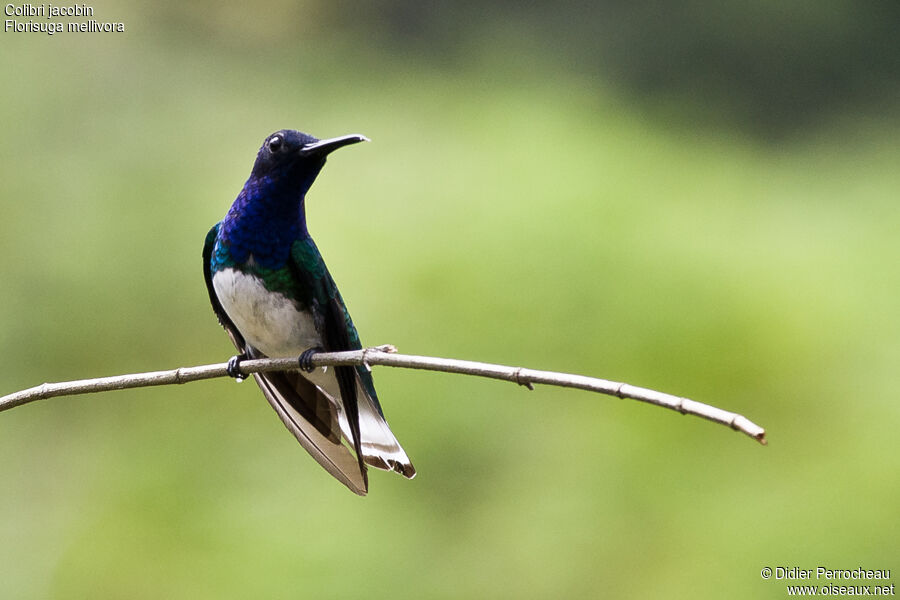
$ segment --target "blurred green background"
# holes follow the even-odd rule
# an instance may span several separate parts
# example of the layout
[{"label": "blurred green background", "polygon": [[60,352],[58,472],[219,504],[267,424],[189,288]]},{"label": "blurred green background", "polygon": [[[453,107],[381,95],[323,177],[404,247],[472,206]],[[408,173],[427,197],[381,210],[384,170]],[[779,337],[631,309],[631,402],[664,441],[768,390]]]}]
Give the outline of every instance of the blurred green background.
[{"label": "blurred green background", "polygon": [[377,368],[376,379],[389,421],[420,472],[414,481],[373,471],[369,498],[356,498],[317,466],[287,432],[252,383],[214,382],[49,400],[0,414],[0,598],[783,598],[786,583],[760,579],[762,566],[899,568],[900,444],[900,301],[900,79],[897,2],[688,3],[456,3],[285,1],[258,4],[94,2],[94,20],[125,22],[124,34],[0,33],[0,203],[0,369],[3,394],[41,383],[223,361],[233,353],[208,304],[199,261],[203,238],[237,195],[264,136],[286,126],[324,137],[360,131],[374,141],[334,155],[308,198],[309,224],[367,344],[394,343],[404,352],[465,358],[594,375],[683,395],[744,414],[768,429],[769,447],[699,419],[583,392],[542,387],[533,392],[503,382]]}]

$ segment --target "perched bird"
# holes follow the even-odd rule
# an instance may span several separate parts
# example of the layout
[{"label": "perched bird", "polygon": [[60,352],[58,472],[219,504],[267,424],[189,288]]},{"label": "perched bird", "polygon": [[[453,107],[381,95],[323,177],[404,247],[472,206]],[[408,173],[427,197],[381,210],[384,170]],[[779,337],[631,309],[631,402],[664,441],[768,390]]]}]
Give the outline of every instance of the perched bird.
[{"label": "perched bird", "polygon": [[253,375],[263,394],[298,441],[328,472],[360,496],[368,491],[367,464],[412,478],[416,471],[388,426],[379,403],[370,371],[362,366],[312,367],[311,356],[316,352],[361,349],[361,343],[346,306],[306,226],[305,197],[331,152],[343,146],[369,140],[360,134],[322,140],[294,130],[282,130],[269,135],[258,152],[252,172],[223,220],[208,231],[203,252],[204,274],[213,310],[240,353],[229,361],[229,374],[240,379],[239,360],[266,357],[300,357],[297,370]]}]

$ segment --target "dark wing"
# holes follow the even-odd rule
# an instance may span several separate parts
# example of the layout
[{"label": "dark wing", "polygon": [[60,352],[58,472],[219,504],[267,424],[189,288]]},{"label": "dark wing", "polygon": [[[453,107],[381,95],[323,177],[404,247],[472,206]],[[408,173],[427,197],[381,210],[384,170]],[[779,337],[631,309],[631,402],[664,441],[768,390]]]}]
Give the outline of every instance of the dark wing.
[{"label": "dark wing", "polygon": [[[358,495],[364,496],[367,492],[367,477],[364,469],[360,468],[357,458],[341,442],[341,433],[336,409],[327,397],[298,373],[288,372],[275,372],[252,375],[266,398],[288,429],[313,458],[333,476]],[[207,235],[203,251],[204,275],[211,304],[220,323],[225,329],[238,351],[254,358],[261,358],[265,356],[248,345],[221,305],[212,283],[212,260],[220,223],[214,226]]]},{"label": "dark wing", "polygon": [[210,301],[215,314],[220,324],[226,331],[236,348],[241,352],[245,352],[245,341],[224,310],[219,301],[213,286],[212,279],[212,263],[213,253],[221,222],[219,222],[211,228],[206,237],[203,252],[203,263],[204,277]]},{"label": "dark wing", "polygon": [[[360,345],[357,333],[351,321],[338,290],[325,265],[317,248],[310,237],[293,244],[289,263],[294,275],[304,292],[314,311],[321,316],[319,331],[325,351],[342,351],[358,349]],[[333,368],[339,387],[342,402],[352,436],[352,441],[360,469],[367,481],[365,462],[361,446],[361,441],[356,379],[356,369],[352,366],[338,366]]]}]

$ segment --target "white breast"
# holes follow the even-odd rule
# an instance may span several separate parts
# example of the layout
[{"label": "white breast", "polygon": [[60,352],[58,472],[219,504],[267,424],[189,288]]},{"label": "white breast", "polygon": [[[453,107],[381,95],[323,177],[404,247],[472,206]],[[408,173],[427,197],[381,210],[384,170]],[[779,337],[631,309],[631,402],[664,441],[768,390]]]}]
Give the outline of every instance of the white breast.
[{"label": "white breast", "polygon": [[322,345],[311,316],[298,310],[291,301],[281,294],[267,290],[259,279],[236,270],[228,268],[216,273],[211,280],[220,303],[228,316],[248,343],[270,357],[285,357],[296,356],[309,348]]}]

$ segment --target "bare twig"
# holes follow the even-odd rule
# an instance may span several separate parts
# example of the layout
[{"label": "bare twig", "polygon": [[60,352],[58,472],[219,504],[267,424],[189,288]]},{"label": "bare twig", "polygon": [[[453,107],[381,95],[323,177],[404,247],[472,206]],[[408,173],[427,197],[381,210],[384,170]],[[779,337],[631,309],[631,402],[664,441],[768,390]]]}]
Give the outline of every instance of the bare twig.
[{"label": "bare twig", "polygon": [[[688,399],[626,384],[583,376],[462,360],[399,354],[393,346],[386,345],[355,351],[320,353],[313,355],[311,361],[314,366],[362,365],[369,366],[385,366],[427,370],[470,375],[510,381],[532,389],[534,383],[576,388],[641,401],[699,417],[728,426],[766,444],[765,430],[741,415]],[[222,363],[169,370],[56,383],[48,383],[4,396],[0,400],[0,411],[46,398],[142,387],[177,384],[228,376],[226,371],[227,363]],[[297,358],[243,360],[239,368],[244,374],[297,369]]]}]

